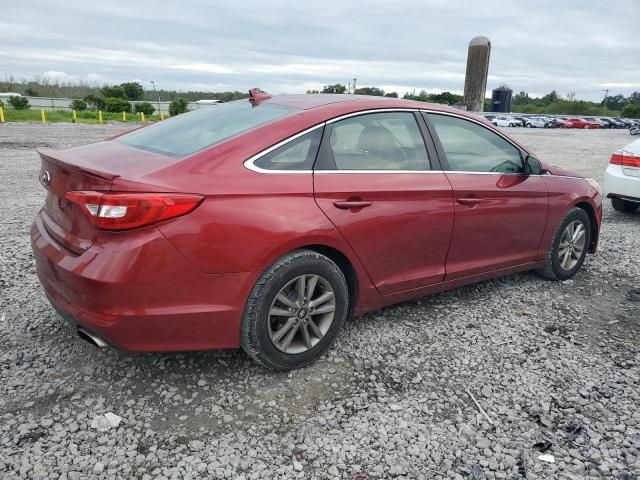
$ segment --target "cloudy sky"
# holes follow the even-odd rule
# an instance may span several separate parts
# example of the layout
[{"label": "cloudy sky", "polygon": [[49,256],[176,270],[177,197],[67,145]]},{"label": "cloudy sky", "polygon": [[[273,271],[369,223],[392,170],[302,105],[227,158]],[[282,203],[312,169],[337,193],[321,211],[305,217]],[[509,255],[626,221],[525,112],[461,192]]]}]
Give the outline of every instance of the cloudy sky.
[{"label": "cloudy sky", "polygon": [[401,93],[413,90],[461,92],[463,88],[467,45],[471,38],[480,34],[490,37],[492,45],[488,90],[505,83],[515,90],[541,95],[554,89],[564,95],[573,90],[580,99],[601,100],[605,88],[612,94],[640,91],[640,43],[639,36],[640,0],[547,0],[525,1],[499,0],[397,0],[213,1],[203,0],[161,1],[140,0],[62,1],[23,0],[6,3],[0,9],[0,78],[12,74],[16,79],[44,76],[66,81],[80,80],[100,84],[139,80],[149,89],[151,79],[160,87],[182,90],[244,90],[256,86],[273,93],[298,93],[357,77],[359,86],[376,86]]}]

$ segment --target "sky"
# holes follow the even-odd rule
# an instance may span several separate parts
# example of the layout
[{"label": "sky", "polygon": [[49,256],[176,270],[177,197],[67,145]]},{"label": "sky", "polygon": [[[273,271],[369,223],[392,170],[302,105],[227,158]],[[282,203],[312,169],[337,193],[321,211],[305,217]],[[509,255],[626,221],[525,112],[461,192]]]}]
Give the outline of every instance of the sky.
[{"label": "sky", "polygon": [[0,9],[0,78],[12,75],[17,79],[43,77],[69,82],[80,81],[101,85],[139,80],[147,90],[154,79],[158,88],[209,91],[247,90],[256,86],[270,93],[300,93],[357,77],[357,86],[374,86],[401,94],[416,90],[462,93],[468,44],[475,35],[488,36],[492,44],[487,90],[503,84],[538,97],[555,89],[562,97],[573,91],[578,99],[601,101],[607,88],[610,95],[640,91],[640,46],[638,25],[640,0],[531,0],[390,0],[382,1],[342,0],[266,1],[186,0],[169,2],[144,0],[57,1],[23,0],[4,4]]}]

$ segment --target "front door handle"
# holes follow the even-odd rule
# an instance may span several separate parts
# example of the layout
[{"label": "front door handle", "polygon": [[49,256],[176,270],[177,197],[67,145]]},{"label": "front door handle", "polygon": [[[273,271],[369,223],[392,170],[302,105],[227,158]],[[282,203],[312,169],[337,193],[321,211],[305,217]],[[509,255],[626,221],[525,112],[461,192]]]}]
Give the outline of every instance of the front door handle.
[{"label": "front door handle", "polygon": [[473,206],[482,203],[482,199],[476,198],[458,198],[457,201],[459,204]]},{"label": "front door handle", "polygon": [[354,200],[353,201],[349,200],[350,201],[335,201],[333,205],[337,208],[346,210],[355,209],[360,209],[368,207],[374,203],[372,201],[368,201]]}]

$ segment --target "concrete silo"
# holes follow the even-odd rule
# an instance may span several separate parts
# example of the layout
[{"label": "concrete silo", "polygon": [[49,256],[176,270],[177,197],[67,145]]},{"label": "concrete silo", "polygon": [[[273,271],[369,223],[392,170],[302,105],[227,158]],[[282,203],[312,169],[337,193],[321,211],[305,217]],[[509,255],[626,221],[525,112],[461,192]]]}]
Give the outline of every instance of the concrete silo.
[{"label": "concrete silo", "polygon": [[468,111],[483,111],[487,80],[490,56],[491,44],[488,38],[483,36],[477,36],[472,39],[469,44],[466,71],[464,90],[464,102]]}]

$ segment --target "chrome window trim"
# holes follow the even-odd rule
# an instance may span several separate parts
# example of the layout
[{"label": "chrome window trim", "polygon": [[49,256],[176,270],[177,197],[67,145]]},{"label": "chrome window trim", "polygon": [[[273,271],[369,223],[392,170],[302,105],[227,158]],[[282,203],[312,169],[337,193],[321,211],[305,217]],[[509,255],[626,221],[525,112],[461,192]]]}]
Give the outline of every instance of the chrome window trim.
[{"label": "chrome window trim", "polygon": [[314,175],[317,174],[434,174],[436,173],[441,174],[445,173],[441,170],[314,170]]},{"label": "chrome window trim", "polygon": [[251,157],[244,162],[244,166],[248,169],[258,173],[269,174],[275,173],[276,174],[305,174],[312,173],[313,169],[305,170],[290,170],[266,169],[256,166],[254,162],[260,158],[308,133],[317,129],[325,126],[325,121],[319,124],[304,130],[279,142]]},{"label": "chrome window trim", "polygon": [[404,112],[411,112],[415,113],[421,111],[417,108],[400,108],[386,108],[372,109],[360,111],[342,115],[326,121],[327,124],[335,123],[336,122],[347,118],[374,113]]},{"label": "chrome window trim", "polygon": [[251,157],[244,162],[244,166],[248,169],[257,173],[268,174],[306,174],[315,172],[348,173],[398,173],[443,172],[436,170],[415,171],[413,170],[406,171],[392,170],[373,171],[373,170],[338,171],[330,170],[288,170],[266,169],[256,166],[254,162],[276,149],[296,139],[305,134],[329,124],[346,118],[373,113],[396,112],[420,112],[419,108],[377,108],[348,113],[331,119],[309,128],[283,140]]}]

